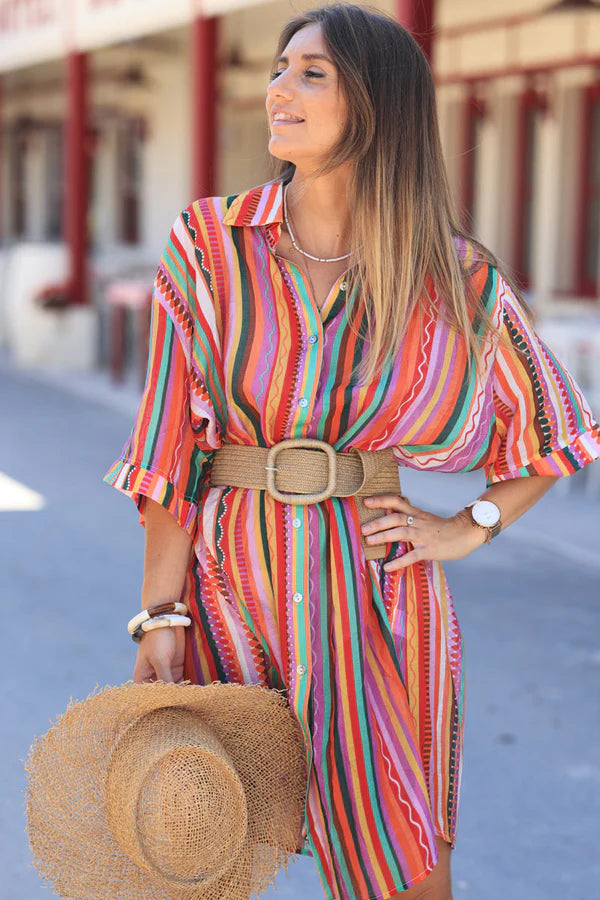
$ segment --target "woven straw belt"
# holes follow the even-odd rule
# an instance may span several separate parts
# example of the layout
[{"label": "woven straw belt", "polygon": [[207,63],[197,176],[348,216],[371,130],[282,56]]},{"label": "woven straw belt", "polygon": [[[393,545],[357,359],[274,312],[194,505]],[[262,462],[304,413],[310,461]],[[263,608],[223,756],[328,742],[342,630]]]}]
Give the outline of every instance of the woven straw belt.
[{"label": "woven straw belt", "polygon": [[[391,448],[371,451],[349,448],[349,452],[338,452],[329,444],[319,439],[307,438],[289,438],[269,447],[227,444],[214,451],[210,479],[211,486],[232,486],[267,490],[274,499],[283,503],[301,505],[320,502],[332,496],[343,497],[356,496],[360,525],[385,514],[385,508],[368,508],[360,501],[367,496],[388,493],[401,494],[398,465]],[[367,545],[361,535],[366,559],[379,559],[385,556],[385,544]]]}]

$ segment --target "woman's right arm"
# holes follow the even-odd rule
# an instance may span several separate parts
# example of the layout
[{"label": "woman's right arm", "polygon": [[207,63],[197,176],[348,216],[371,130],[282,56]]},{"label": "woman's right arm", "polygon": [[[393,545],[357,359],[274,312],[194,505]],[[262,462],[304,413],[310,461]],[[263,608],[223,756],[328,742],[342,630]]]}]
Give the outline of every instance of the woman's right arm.
[{"label": "woman's right arm", "polygon": [[[142,609],[162,602],[180,600],[192,552],[192,540],[188,533],[179,525],[171,513],[160,504],[146,496],[144,509],[145,525],[145,552],[142,594]],[[177,682],[183,678],[185,639],[185,630],[183,626],[155,629],[146,633],[140,642],[133,676],[136,683],[158,680]]]}]

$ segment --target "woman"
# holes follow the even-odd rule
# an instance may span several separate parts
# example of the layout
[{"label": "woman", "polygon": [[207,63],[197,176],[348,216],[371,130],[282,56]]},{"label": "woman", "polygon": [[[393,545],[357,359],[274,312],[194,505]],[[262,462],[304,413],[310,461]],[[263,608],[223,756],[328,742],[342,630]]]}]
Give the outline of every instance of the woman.
[{"label": "woman", "polygon": [[[270,129],[269,151],[279,164],[275,180],[232,197],[205,198],[192,203],[176,220],[159,266],[154,294],[151,353],[145,390],[133,434],[105,480],[135,498],[147,531],[142,606],[183,599],[193,625],[150,631],[141,639],[134,680],[251,681],[284,690],[304,732],[310,779],[299,852],[313,856],[327,897],[341,900],[394,897],[448,899],[460,783],[463,727],[462,639],[440,562],[465,557],[531,507],[556,481],[600,456],[600,431],[575,384],[533,331],[517,294],[489,251],[459,231],[451,204],[440,147],[431,70],[414,39],[390,17],[353,5],[336,4],[297,16],[283,29],[266,98]],[[273,489],[243,487],[244,480],[211,483],[210,471],[225,446],[254,452],[291,437],[313,437],[330,444],[346,461],[351,450],[391,452],[396,465],[451,472],[483,468],[488,483],[481,503],[446,519],[411,505],[398,488],[364,498],[334,495],[307,505],[274,499]]]}]

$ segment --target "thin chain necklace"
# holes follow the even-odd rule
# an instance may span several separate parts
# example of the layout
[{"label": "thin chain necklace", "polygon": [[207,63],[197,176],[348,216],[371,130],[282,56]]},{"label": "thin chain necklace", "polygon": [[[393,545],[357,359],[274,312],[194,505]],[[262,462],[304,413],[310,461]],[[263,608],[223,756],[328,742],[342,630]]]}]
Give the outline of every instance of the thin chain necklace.
[{"label": "thin chain necklace", "polygon": [[[311,274],[309,266],[307,261],[304,270],[307,274],[315,304],[318,306],[320,310],[323,310],[323,306],[319,305],[317,301],[317,296]],[[286,222],[289,232],[289,224],[286,217]]]},{"label": "thin chain necklace", "polygon": [[287,208],[287,189],[288,185],[286,185],[284,189],[283,199],[284,203],[284,218],[289,234],[292,245],[301,254],[315,261],[322,262],[334,262],[343,260],[351,256],[351,252],[344,255],[333,258],[321,258],[314,256],[300,248],[296,242],[293,233],[288,217]]}]

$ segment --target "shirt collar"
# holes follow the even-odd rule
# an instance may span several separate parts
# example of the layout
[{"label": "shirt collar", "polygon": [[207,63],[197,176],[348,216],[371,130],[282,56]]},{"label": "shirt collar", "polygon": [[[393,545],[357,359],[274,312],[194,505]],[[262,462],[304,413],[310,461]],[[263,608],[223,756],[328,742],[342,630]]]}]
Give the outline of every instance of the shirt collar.
[{"label": "shirt collar", "polygon": [[253,227],[274,224],[281,224],[283,220],[283,183],[280,178],[272,182],[252,188],[235,196],[222,221],[226,225]]}]

